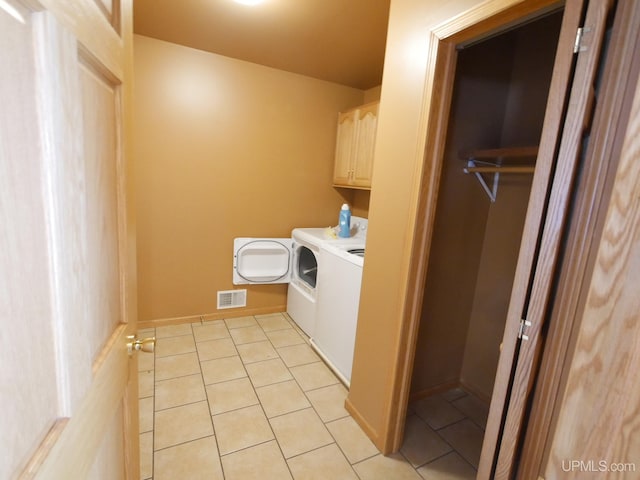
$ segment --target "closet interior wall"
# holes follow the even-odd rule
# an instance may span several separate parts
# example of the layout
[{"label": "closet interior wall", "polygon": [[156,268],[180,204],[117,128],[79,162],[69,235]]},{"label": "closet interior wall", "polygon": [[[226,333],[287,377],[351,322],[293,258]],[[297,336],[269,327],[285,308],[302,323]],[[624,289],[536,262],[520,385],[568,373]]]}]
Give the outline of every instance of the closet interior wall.
[{"label": "closet interior wall", "polygon": [[476,149],[538,145],[562,14],[556,13],[503,34],[461,50],[459,54],[431,248],[411,388],[413,399],[459,384],[487,402],[491,396],[531,184],[532,174],[501,174],[496,202],[492,203],[474,176],[462,172],[466,162],[460,157],[460,152]]}]

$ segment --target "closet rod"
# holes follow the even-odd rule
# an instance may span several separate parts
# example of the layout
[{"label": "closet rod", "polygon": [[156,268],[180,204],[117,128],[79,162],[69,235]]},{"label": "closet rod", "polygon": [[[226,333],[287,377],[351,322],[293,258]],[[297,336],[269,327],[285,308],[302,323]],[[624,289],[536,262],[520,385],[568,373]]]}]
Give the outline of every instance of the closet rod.
[{"label": "closet rod", "polygon": [[[530,146],[528,147],[512,147],[489,149],[474,150],[461,152],[461,157],[467,159],[467,164],[463,171],[467,174],[474,174],[482,187],[487,194],[491,202],[495,202],[497,197],[498,188],[500,173],[534,173],[535,169],[535,165],[503,165],[501,161],[495,162],[488,162],[487,159],[523,158],[536,158],[538,153],[538,146]],[[491,186],[489,186],[482,173],[493,173],[493,180]]]},{"label": "closet rod", "polygon": [[534,173],[535,170],[535,166],[468,166],[464,168],[464,173],[530,173]]}]

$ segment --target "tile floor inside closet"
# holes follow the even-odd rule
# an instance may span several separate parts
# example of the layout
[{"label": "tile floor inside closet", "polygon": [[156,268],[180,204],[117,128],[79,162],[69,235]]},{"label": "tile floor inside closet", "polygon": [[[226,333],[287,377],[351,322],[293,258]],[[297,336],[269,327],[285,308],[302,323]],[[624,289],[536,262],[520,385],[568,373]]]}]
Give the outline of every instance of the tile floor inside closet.
[{"label": "tile floor inside closet", "polygon": [[404,445],[399,453],[386,457],[381,455],[344,408],[347,391],[311,348],[306,339],[284,313],[161,327],[139,331],[139,338],[156,335],[156,353],[139,355],[141,479],[190,479],[263,480],[308,479],[401,480],[405,479],[452,480],[475,478],[487,412],[486,406],[459,388],[418,401],[409,406]]}]

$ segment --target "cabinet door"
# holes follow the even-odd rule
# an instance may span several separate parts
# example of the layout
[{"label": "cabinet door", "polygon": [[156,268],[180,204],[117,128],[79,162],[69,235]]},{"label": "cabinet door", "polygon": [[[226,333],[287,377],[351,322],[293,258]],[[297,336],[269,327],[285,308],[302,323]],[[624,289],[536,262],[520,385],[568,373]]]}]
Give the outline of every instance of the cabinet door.
[{"label": "cabinet door", "polygon": [[352,168],[355,151],[356,124],[357,110],[351,110],[351,111],[340,113],[338,119],[334,174],[334,185],[346,186],[350,185],[353,167]]},{"label": "cabinet door", "polygon": [[353,166],[353,172],[351,180],[351,185],[359,187],[371,187],[371,182],[375,141],[377,126],[378,111],[379,103],[377,102],[362,107],[358,110],[357,121],[356,143]]}]

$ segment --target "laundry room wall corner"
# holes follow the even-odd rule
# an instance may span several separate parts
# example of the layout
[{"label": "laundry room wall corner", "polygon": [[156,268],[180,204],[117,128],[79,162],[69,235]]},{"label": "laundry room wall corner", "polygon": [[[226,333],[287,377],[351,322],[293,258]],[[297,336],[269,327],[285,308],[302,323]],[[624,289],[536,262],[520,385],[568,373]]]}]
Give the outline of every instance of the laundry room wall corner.
[{"label": "laundry room wall corner", "polygon": [[160,321],[187,321],[195,316],[239,316],[285,310],[287,285],[252,285],[248,287],[247,308],[216,312],[216,292],[232,289],[232,263],[233,239],[237,237],[286,237],[296,227],[336,225],[338,211],[344,200],[332,185],[337,112],[362,103],[365,91],[326,82],[138,35],[135,39],[135,68],[136,82],[134,134],[138,231],[138,283],[139,317],[143,325]]}]

